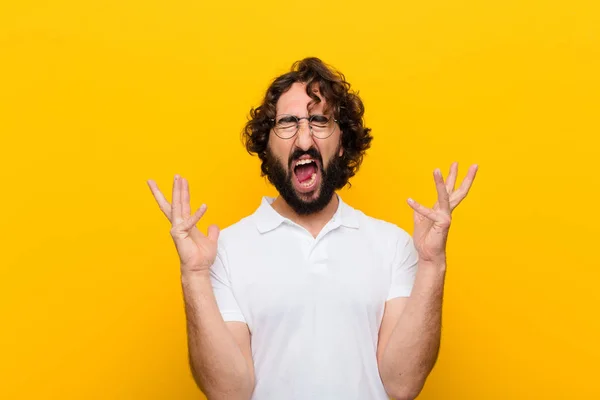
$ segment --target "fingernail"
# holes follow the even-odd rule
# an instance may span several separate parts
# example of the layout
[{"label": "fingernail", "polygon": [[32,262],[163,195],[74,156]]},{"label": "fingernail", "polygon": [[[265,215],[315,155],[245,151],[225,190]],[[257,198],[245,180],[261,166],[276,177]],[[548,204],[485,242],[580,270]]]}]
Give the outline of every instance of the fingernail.
[{"label": "fingernail", "polygon": [[414,203],[414,200],[412,198],[408,198],[408,202],[412,204]]},{"label": "fingernail", "polygon": [[439,168],[436,168],[434,172],[436,175],[440,176],[441,174],[441,172]]},{"label": "fingernail", "polygon": [[179,175],[177,174],[175,174],[175,180],[178,180],[179,179]]}]

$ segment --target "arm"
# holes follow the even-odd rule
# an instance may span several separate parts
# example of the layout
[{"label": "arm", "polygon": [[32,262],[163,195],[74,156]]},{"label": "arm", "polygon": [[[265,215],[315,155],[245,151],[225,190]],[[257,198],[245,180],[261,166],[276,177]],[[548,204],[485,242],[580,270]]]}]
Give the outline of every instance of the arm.
[{"label": "arm", "polygon": [[213,291],[209,275],[203,276],[182,277],[182,283],[187,323],[188,348],[191,371],[196,382],[209,400],[230,399],[250,399],[254,386],[254,373],[250,348],[249,332],[246,324],[241,322],[229,322],[225,323],[219,311]]},{"label": "arm", "polygon": [[[161,210],[171,224],[170,232],[179,256],[187,327],[189,361],[194,379],[209,400],[232,399],[249,399],[254,389],[254,370],[250,348],[250,333],[246,324],[240,321],[225,323],[217,303],[217,297],[210,277],[218,275],[214,270],[223,267],[217,257],[219,232],[219,227],[215,225],[208,226],[208,236],[199,231],[196,225],[206,211],[206,204],[201,205],[195,213],[191,213],[189,185],[187,180],[176,174],[173,183],[173,204],[169,203],[154,180],[147,180],[148,185]],[[220,295],[227,300],[228,294]]]},{"label": "arm", "polygon": [[467,195],[477,172],[478,165],[472,165],[459,188],[455,190],[458,165],[455,161],[451,166],[446,182],[438,168],[433,172],[439,201],[430,209],[409,198],[408,203],[414,211],[414,245],[418,255],[418,266],[413,287],[409,297],[388,301],[380,330],[380,342],[378,346],[378,359],[381,377],[387,392],[399,399],[414,399],[420,392],[437,359],[440,343],[443,290],[446,270],[446,244],[452,218],[451,213]]},{"label": "arm", "polygon": [[[217,298],[211,280],[212,275],[218,275],[214,270],[223,266],[217,260],[219,229],[215,224],[208,227],[208,236],[199,231],[196,225],[206,210],[206,204],[202,205],[195,213],[191,213],[188,181],[176,174],[173,184],[173,202],[169,203],[154,181],[148,180],[147,182],[161,210],[172,225],[170,231],[180,259],[181,278],[187,324],[189,361],[193,376],[198,385],[210,400],[231,399],[249,399],[253,391],[254,383],[254,374],[250,346],[249,333],[246,323],[234,322],[225,323],[217,304]],[[227,291],[220,296],[227,299]]]},{"label": "arm", "polygon": [[397,400],[413,399],[420,393],[427,377],[433,368],[437,359],[440,343],[443,287],[445,276],[445,265],[434,266],[419,262],[414,286],[410,297],[400,297],[390,300],[386,304],[379,337],[378,358],[380,373],[386,391]]}]

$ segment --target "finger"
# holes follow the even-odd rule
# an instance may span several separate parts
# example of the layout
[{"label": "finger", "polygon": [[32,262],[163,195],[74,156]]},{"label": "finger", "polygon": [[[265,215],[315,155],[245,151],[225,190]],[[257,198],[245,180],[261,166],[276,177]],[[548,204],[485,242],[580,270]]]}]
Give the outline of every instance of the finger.
[{"label": "finger", "polygon": [[158,187],[158,185],[152,180],[147,180],[147,183],[154,197],[158,204],[160,209],[167,218],[167,219],[171,220],[171,206],[162,193]]},{"label": "finger", "polygon": [[449,198],[449,194],[446,188],[442,174],[438,167],[434,172],[434,179],[438,195],[438,202],[440,210],[449,214],[451,212],[450,207]]},{"label": "finger", "polygon": [[453,198],[451,202],[451,209],[453,209],[465,198],[469,191],[471,187],[477,173],[478,169],[478,165],[474,163],[469,169],[466,176],[460,186],[453,194]]},{"label": "finger", "polygon": [[189,184],[186,178],[181,178],[182,188],[181,192],[182,194],[182,218],[185,219],[189,217],[191,212],[190,207],[190,199]]},{"label": "finger", "polygon": [[180,222],[182,218],[181,201],[181,179],[179,175],[175,175],[173,184],[172,205],[172,224],[176,224]]},{"label": "finger", "polygon": [[204,204],[202,204],[199,208],[194,214],[194,215],[187,219],[183,225],[182,224],[182,229],[183,229],[187,231],[191,229],[191,228],[195,226],[205,213],[208,207]]},{"label": "finger", "polygon": [[211,241],[216,242],[218,241],[219,233],[220,231],[217,225],[216,225],[213,224],[208,227],[208,237]]},{"label": "finger", "polygon": [[420,204],[411,198],[409,198],[407,202],[408,202],[409,206],[416,212],[426,218],[434,222],[436,221],[436,212]]},{"label": "finger", "polygon": [[457,176],[458,166],[458,162],[453,162],[450,168],[449,174],[446,180],[446,188],[448,193],[453,193]]}]

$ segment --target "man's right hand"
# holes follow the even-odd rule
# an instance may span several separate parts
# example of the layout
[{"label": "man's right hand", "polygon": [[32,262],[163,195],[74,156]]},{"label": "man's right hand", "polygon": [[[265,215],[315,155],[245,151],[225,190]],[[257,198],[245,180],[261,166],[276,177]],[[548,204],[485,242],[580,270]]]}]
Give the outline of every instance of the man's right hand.
[{"label": "man's right hand", "polygon": [[203,203],[194,214],[190,216],[190,197],[188,181],[178,175],[175,175],[173,186],[172,205],[168,202],[153,180],[148,180],[147,182],[161,210],[171,223],[172,226],[170,232],[175,244],[180,259],[182,279],[197,276],[207,277],[217,254],[217,242],[219,234],[219,228],[215,225],[208,226],[208,235],[205,235],[197,229],[196,224],[208,208]]},{"label": "man's right hand", "polygon": [[208,227],[208,236],[200,232],[195,226],[207,209],[204,204],[192,215],[190,215],[190,199],[188,181],[176,175],[173,184],[172,205],[167,201],[153,180],[147,182],[161,210],[171,223],[171,234],[179,255],[181,266],[183,293],[187,323],[189,357],[192,375],[199,387],[209,399],[250,399],[255,385],[254,369],[250,344],[250,333],[246,324],[238,321],[225,322],[219,310],[211,285],[210,270],[216,258],[219,229],[215,224]]}]

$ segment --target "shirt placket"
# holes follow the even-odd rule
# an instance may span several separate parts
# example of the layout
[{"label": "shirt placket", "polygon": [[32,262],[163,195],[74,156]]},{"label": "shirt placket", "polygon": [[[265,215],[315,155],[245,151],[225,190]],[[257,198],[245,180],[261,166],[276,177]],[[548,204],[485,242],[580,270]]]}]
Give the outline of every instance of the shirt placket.
[{"label": "shirt placket", "polygon": [[308,259],[310,270],[315,273],[324,274],[328,272],[328,264],[329,256],[327,252],[327,247],[323,243],[327,236],[341,224],[339,222],[335,216],[331,221],[328,222],[316,238],[312,238],[308,253]]}]

